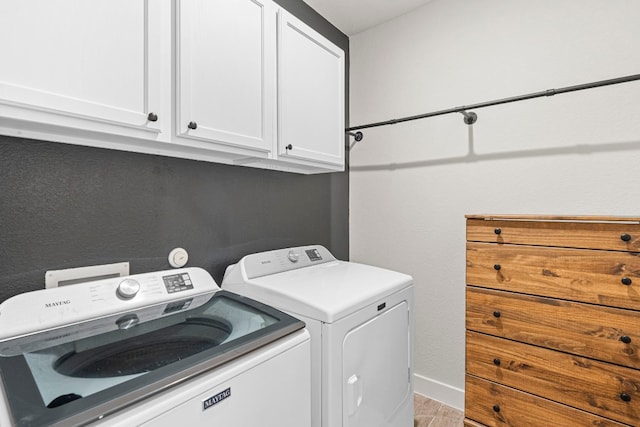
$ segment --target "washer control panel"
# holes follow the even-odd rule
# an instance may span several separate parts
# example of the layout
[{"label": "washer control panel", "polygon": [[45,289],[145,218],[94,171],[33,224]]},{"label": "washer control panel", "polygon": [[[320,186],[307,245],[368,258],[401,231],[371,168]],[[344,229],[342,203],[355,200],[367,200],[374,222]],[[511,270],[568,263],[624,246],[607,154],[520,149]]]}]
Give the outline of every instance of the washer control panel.
[{"label": "washer control panel", "polygon": [[[241,259],[238,264],[243,266],[246,272],[247,278],[254,278],[277,273],[311,266],[336,261],[336,259],[325,247],[318,245],[298,247],[271,251],[248,255]],[[237,266],[230,266],[230,270]]]},{"label": "washer control panel", "polygon": [[[146,273],[122,277],[111,278],[24,293],[12,297],[0,304],[0,349],[4,342],[87,321],[139,310],[154,306],[181,300],[180,304],[189,304],[183,302],[207,293],[207,299],[220,288],[208,272],[199,267],[186,268]],[[123,328],[132,326],[138,320],[128,319],[117,326]]]},{"label": "washer control panel", "polygon": [[173,293],[177,292],[186,291],[193,289],[193,283],[188,273],[181,273],[165,276],[163,276],[164,285],[168,293]]}]

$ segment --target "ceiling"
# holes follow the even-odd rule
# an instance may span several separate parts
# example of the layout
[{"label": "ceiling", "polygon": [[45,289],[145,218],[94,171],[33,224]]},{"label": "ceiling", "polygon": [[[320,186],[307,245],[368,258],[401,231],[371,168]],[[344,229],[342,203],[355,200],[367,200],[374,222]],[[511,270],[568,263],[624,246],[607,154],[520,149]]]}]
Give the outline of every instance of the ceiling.
[{"label": "ceiling", "polygon": [[358,33],[404,14],[425,4],[432,0],[303,0],[310,6],[344,33],[350,36]]}]

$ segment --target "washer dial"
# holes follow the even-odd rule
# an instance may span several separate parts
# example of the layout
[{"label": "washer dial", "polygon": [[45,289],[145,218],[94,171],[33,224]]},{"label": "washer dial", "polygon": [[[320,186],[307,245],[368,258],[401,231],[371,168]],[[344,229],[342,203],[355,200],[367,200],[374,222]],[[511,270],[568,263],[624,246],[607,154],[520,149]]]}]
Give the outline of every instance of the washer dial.
[{"label": "washer dial", "polygon": [[299,258],[299,253],[293,250],[290,250],[287,256],[290,262],[294,263],[298,262]]},{"label": "washer dial", "polygon": [[140,289],[140,283],[133,279],[125,279],[118,285],[116,293],[117,293],[117,296],[123,299],[130,299],[136,296]]}]

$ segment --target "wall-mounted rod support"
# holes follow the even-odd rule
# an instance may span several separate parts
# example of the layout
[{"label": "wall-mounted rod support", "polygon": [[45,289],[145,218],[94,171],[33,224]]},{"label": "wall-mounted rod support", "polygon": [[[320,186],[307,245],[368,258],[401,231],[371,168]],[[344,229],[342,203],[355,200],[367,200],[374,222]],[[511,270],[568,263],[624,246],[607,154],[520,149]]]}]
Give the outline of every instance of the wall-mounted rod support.
[{"label": "wall-mounted rod support", "polygon": [[447,114],[454,113],[461,113],[465,115],[464,119],[466,124],[469,116],[476,113],[467,113],[466,111],[497,105],[554,95],[594,88],[640,80],[640,74],[636,74],[623,77],[599,81],[556,89],[551,89],[543,91],[501,99],[464,106],[446,109],[432,112],[424,114],[411,116],[363,125],[346,128],[347,132],[363,129],[388,125]]},{"label": "wall-mounted rod support", "polygon": [[362,140],[363,138],[363,133],[359,131],[355,132],[348,132],[348,135],[353,136],[356,142],[358,142]]},{"label": "wall-mounted rod support", "polygon": [[459,112],[463,115],[465,124],[469,125],[474,124],[477,120],[477,114],[473,112],[461,111]]}]

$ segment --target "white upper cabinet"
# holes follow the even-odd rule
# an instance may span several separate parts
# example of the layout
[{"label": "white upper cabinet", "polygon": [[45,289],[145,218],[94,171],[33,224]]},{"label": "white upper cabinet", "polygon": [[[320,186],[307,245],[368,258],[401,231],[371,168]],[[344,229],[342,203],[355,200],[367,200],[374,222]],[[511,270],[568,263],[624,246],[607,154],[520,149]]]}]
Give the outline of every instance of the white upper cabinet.
[{"label": "white upper cabinet", "polygon": [[273,2],[256,0],[178,0],[178,36],[177,93],[178,102],[176,130],[178,135],[198,140],[224,144],[230,147],[248,148],[261,151],[265,157],[271,153],[275,138],[276,42],[276,8]]},{"label": "white upper cabinet", "polygon": [[278,56],[278,153],[281,158],[295,160],[318,162],[338,166],[337,170],[344,170],[345,129],[344,122],[345,91],[344,86],[344,52],[305,24],[284,10],[279,10]]},{"label": "white upper cabinet", "polygon": [[302,173],[318,173],[344,170],[344,76],[344,52],[270,0],[0,0],[0,134]]},{"label": "white upper cabinet", "polygon": [[5,119],[121,134],[134,132],[136,136],[154,138],[160,132],[162,120],[169,122],[169,117],[161,117],[162,95],[160,77],[161,36],[158,16],[161,12],[153,1],[137,0],[105,0],[83,1],[55,0],[0,1],[0,52],[2,59],[0,70],[0,117]]}]

